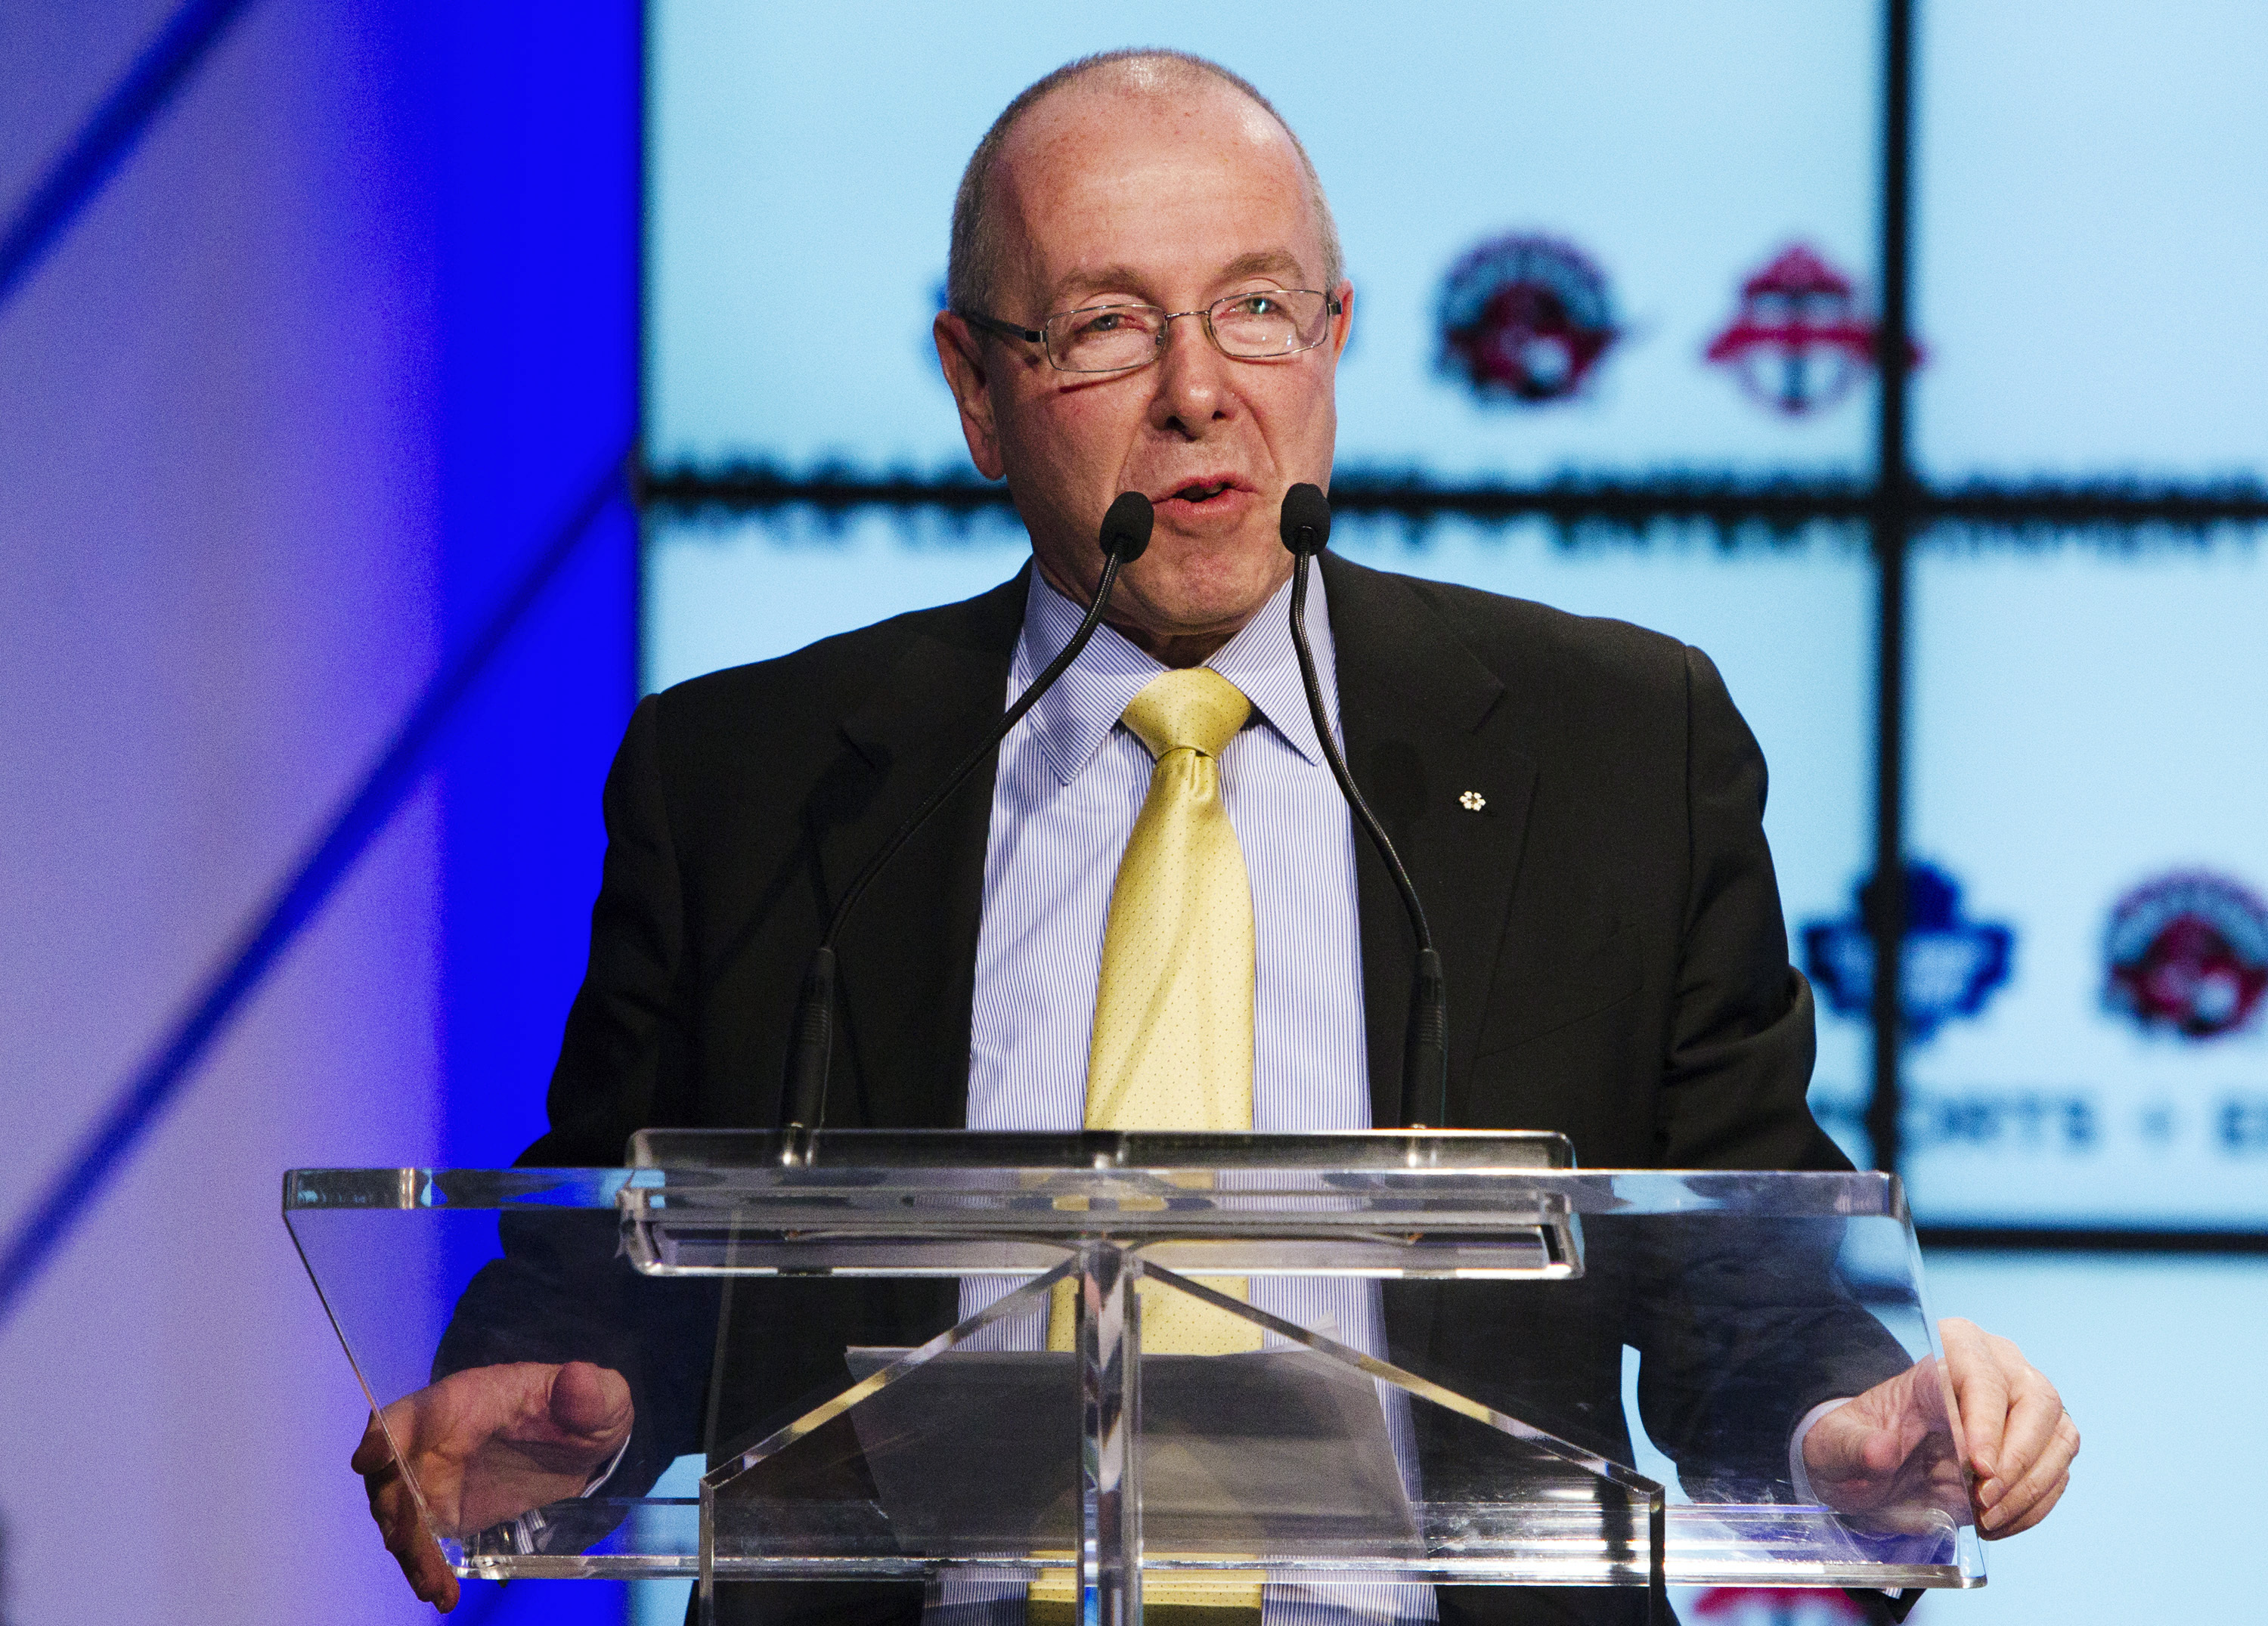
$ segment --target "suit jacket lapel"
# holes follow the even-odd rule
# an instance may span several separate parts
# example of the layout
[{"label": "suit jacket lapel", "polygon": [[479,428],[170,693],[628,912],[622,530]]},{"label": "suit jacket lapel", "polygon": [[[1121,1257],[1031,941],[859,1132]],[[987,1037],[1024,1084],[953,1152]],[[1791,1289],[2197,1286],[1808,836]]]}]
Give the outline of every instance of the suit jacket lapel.
[{"label": "suit jacket lapel", "polygon": [[[839,1020],[828,1122],[880,1127],[960,1127],[965,1117],[974,975],[995,763],[988,761],[872,883],[838,942]],[[850,752],[811,808],[819,895],[827,909],[905,820],[999,720],[1027,596],[1027,565],[1012,582],[930,622],[865,701],[841,719]]]},{"label": "suit jacket lapel", "polygon": [[[1484,1002],[1494,976],[1519,865],[1536,768],[1519,746],[1515,705],[1507,705],[1503,681],[1479,662],[1410,583],[1327,555],[1322,556],[1335,646],[1342,730],[1350,770],[1396,845],[1425,908],[1448,983],[1451,1122],[1458,1122]],[[1415,938],[1388,872],[1365,836],[1356,832],[1357,865],[1373,1121],[1381,1127],[1402,1123],[1402,1062]]]}]

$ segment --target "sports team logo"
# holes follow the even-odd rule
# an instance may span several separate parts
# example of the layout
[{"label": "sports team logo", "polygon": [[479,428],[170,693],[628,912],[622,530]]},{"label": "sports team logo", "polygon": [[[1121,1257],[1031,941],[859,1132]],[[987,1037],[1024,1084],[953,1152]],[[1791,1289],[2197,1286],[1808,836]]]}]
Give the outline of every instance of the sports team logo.
[{"label": "sports team logo", "polygon": [[2268,990],[2268,909],[2246,887],[2208,872],[2172,873],[2131,891],[2115,905],[2107,930],[2105,1004],[2149,1030],[2169,1031],[2196,1041],[2235,1032],[2253,1018]]},{"label": "sports team logo", "polygon": [[1439,303],[1440,368],[1467,383],[1483,401],[1538,405],[1573,397],[1619,335],[1605,276],[1589,257],[1563,239],[1514,232],[1490,239],[1467,253],[1448,273]]},{"label": "sports team logo", "polygon": [[1701,1594],[1692,1608],[1694,1617],[1717,1626],[1837,1626],[1867,1620],[1866,1611],[1842,1591],[1738,1586],[1712,1587]]},{"label": "sports team logo", "polygon": [[[1786,416],[1802,416],[1832,405],[1874,364],[1878,324],[1860,312],[1852,282],[1810,246],[1796,243],[1742,283],[1737,313],[1705,350],[1709,362],[1729,367],[1751,398]],[[1909,345],[1910,362],[1920,361],[1920,349]]]},{"label": "sports team logo", "polygon": [[[1927,1040],[1948,1020],[1979,1015],[1992,995],[2009,981],[2013,967],[2014,930],[2005,923],[1970,921],[1962,915],[1960,887],[1943,869],[1917,861],[1906,867],[1905,926],[1901,993],[1905,1031],[1914,1041]],[[1862,1019],[1871,1013],[1874,966],[1874,944],[1866,924],[1862,882],[1852,915],[1841,920],[1809,923],[1801,931],[1806,972],[1836,1013]]]}]

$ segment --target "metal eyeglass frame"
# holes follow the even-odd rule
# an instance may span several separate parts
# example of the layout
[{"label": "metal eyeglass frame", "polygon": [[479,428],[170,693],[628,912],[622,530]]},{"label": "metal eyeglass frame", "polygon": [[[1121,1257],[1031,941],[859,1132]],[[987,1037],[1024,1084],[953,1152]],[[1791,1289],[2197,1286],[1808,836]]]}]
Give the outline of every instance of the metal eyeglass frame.
[{"label": "metal eyeglass frame", "polygon": [[[1325,300],[1325,317],[1333,319],[1343,313],[1343,303],[1337,297],[1313,288],[1253,290],[1218,299],[1207,306],[1178,313],[1164,312],[1163,307],[1134,303],[1101,305],[1051,313],[1039,328],[1031,328],[981,313],[961,311],[954,313],[971,326],[997,335],[1040,345],[1053,369],[1083,377],[1130,372],[1153,364],[1162,355],[1172,321],[1186,316],[1198,316],[1210,342],[1224,357],[1239,361],[1268,361],[1299,354],[1322,346],[1328,335],[1328,323],[1314,340],[1293,349],[1250,356],[1238,355],[1223,346],[1214,325],[1214,312],[1258,293],[1314,295]],[[1047,326],[1063,318],[1104,310],[1156,311],[1163,316],[1152,354],[1147,359],[1119,367],[1088,369],[1066,366],[1056,357],[1047,338]]]}]

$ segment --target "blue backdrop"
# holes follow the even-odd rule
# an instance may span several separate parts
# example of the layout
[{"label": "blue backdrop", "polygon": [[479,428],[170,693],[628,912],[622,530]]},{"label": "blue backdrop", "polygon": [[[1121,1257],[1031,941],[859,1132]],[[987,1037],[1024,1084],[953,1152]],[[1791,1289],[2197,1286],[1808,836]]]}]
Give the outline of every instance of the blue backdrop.
[{"label": "blue backdrop", "polygon": [[[364,1406],[275,1213],[276,1174],[293,1164],[504,1161],[536,1134],[561,1017],[579,974],[600,849],[598,786],[636,693],[636,526],[618,476],[637,425],[641,40],[636,4],[443,5],[250,0],[235,6],[100,0],[0,13],[0,222],[40,217],[40,240],[0,296],[8,431],[0,437],[0,540],[10,591],[0,598],[0,1128],[16,1158],[0,1224],[21,1269],[0,1306],[0,1519],[5,1519],[10,1619],[430,1620],[391,1570],[345,1466]],[[466,1619],[620,1620],[615,1586],[473,1587]]]}]

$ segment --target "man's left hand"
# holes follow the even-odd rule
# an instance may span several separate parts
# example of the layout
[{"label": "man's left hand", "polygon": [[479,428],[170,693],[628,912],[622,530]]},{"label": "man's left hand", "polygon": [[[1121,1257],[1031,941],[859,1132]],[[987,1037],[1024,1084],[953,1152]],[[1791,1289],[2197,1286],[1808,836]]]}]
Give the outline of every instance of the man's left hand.
[{"label": "man's left hand", "polygon": [[[1805,1471],[1830,1505],[1859,1515],[1889,1516],[1891,1523],[1915,1501],[1939,1503],[1960,1493],[1950,1452],[1952,1438],[1962,1440],[1975,1480],[1971,1510],[1985,1539],[1999,1539],[2029,1529],[2044,1519],[2066,1490],[2080,1437],[2053,1385],[2026,1360],[2015,1344],[1956,1317],[1940,1323],[1945,1354],[1943,1387],[1933,1361],[1926,1359],[1822,1416],[1801,1442]],[[1948,1387],[1958,1413],[1958,1427],[1948,1431],[1943,1401]]]}]

